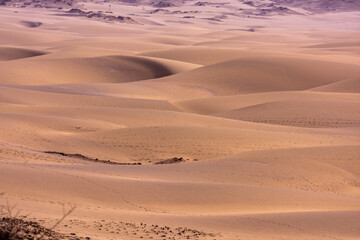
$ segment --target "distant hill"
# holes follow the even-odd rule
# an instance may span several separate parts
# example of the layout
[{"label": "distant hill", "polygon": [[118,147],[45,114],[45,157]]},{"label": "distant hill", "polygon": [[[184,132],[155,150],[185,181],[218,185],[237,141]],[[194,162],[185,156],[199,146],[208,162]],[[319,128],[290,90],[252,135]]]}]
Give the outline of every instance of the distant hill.
[{"label": "distant hill", "polygon": [[360,9],[360,1],[358,0],[272,0],[275,4],[282,5],[290,7],[294,7],[301,8],[308,11],[316,13],[329,12],[338,12],[355,11],[359,11]]},{"label": "distant hill", "polygon": [[[24,8],[25,7],[52,8],[64,8],[77,6],[78,3],[87,2],[94,2],[94,0],[0,0],[0,7],[1,5],[5,6],[18,7]],[[152,5],[155,7],[164,7],[179,6],[184,2],[190,0],[102,0],[107,3],[116,2],[121,2],[130,4],[141,5]],[[95,2],[101,2],[100,0]]]},{"label": "distant hill", "polygon": [[25,8],[25,7],[46,8],[67,8],[76,6],[79,1],[77,0],[0,0],[0,5],[7,6]]},{"label": "distant hill", "polygon": [[283,14],[290,14],[297,13],[288,8],[296,8],[305,10],[312,13],[336,12],[359,11],[360,9],[360,0],[271,0],[267,1],[257,0],[218,0],[214,2],[209,1],[189,0],[95,0],[20,0],[0,0],[0,5],[25,8],[23,7],[50,8],[67,8],[78,7],[80,3],[91,2],[118,3],[137,5],[149,5],[158,8],[162,8],[179,7],[188,2],[194,2],[194,6],[217,5],[224,5],[231,6],[233,3],[235,7],[240,1],[250,7],[244,10],[244,13],[250,15],[262,15]]}]

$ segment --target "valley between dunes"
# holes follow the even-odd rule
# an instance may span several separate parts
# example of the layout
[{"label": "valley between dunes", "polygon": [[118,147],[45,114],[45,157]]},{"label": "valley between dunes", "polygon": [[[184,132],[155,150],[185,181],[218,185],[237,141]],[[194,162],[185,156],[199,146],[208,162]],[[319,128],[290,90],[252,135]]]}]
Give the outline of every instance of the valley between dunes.
[{"label": "valley between dunes", "polygon": [[[281,239],[354,240],[360,238],[360,43],[359,12],[329,13],[306,16],[278,16],[238,20],[230,16],[225,24],[215,24],[197,18],[194,25],[171,20],[169,16],[148,16],[145,12],[132,18],[144,24],[109,23],[59,15],[52,10],[2,7],[0,11],[0,194],[0,205],[15,205],[20,214],[51,228],[64,211],[76,205],[76,210],[54,229],[59,232],[97,239],[239,239],[260,240]],[[172,158],[183,158],[181,163],[155,164]],[[87,7],[102,8],[94,4]]]}]

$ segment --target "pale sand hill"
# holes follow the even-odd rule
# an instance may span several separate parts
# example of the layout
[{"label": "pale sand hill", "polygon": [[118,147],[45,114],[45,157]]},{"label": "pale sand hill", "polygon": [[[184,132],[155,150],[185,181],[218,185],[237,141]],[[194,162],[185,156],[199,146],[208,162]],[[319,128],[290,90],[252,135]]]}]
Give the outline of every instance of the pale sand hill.
[{"label": "pale sand hill", "polygon": [[175,100],[171,103],[178,108],[188,112],[203,114],[214,114],[252,106],[262,104],[274,102],[295,100],[299,99],[319,101],[342,101],[352,103],[359,101],[359,95],[350,93],[341,93],[302,91],[282,91],[280,92],[271,92],[247,94],[224,96],[207,97],[198,99]]},{"label": "pale sand hill", "polygon": [[343,81],[337,82],[331,84],[318,87],[311,89],[308,90],[310,91],[329,92],[340,92],[359,93],[360,91],[360,78],[356,78],[352,79],[348,79]]},{"label": "pale sand hill", "polygon": [[360,104],[357,102],[347,101],[299,100],[292,100],[288,101],[283,101],[271,102],[233,110],[216,114],[216,116],[220,116],[226,118],[237,119],[254,122],[259,122],[284,125],[288,125],[304,127],[322,127],[326,128],[331,127],[340,127],[359,126],[360,122],[359,120],[360,116]]},{"label": "pale sand hill", "polygon": [[[158,1],[144,5],[111,2],[114,15],[129,16],[140,24],[117,23],[66,15],[68,9],[20,8],[0,7],[0,205],[15,204],[21,215],[50,228],[62,217],[63,205],[66,211],[76,204],[76,210],[54,229],[58,232],[96,239],[249,239],[260,240],[283,239],[298,240],[309,239],[324,240],[333,239],[354,240],[360,237],[360,111],[359,78],[360,72],[358,12],[348,12],[350,2],[344,2],[336,12],[319,10],[324,1],[312,12],[302,4],[286,1],[275,3],[275,8],[254,0],[255,7],[243,1],[212,2],[178,1],[168,7]],[[109,11],[109,4],[90,1],[76,6],[87,11]],[[168,159],[174,164],[154,164]],[[276,6],[290,7],[282,10]]]},{"label": "pale sand hill", "polygon": [[[180,71],[185,71],[193,68],[197,65],[162,60],[158,61],[152,59],[128,56],[105,56],[103,57],[60,59],[43,59],[39,58],[29,61],[23,60],[15,63],[11,62],[5,63],[0,67],[0,71],[5,72],[2,76],[5,80],[9,78],[9,82],[1,81],[5,84],[37,85],[42,84],[71,83],[94,83],[98,82],[105,83],[116,83],[129,82],[148,79],[158,78],[174,74]],[[19,67],[24,71],[18,71]]]},{"label": "pale sand hill", "polygon": [[253,58],[241,58],[203,67],[172,76],[164,79],[158,79],[146,82],[145,84],[154,83],[163,83],[164,81],[177,87],[179,85],[202,88],[214,93],[216,95],[234,95],[238,93],[270,92],[275,91],[304,90],[344,80],[360,74],[359,65],[351,64],[345,64],[307,59],[303,59],[282,57],[255,57]]}]

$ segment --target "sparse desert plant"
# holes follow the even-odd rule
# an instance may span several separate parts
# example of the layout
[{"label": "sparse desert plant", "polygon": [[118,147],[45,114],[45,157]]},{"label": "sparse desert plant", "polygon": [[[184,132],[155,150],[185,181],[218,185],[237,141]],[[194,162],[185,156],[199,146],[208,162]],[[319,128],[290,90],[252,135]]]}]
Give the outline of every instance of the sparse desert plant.
[{"label": "sparse desert plant", "polygon": [[[5,205],[0,205],[0,240],[14,240],[27,238],[32,235],[38,240],[47,239],[66,239],[63,235],[54,231],[57,226],[76,209],[75,205],[71,206],[69,210],[66,210],[65,204],[62,204],[63,208],[63,214],[61,218],[50,228],[46,228],[33,221],[28,221],[24,219],[28,216],[22,215],[20,217],[21,210],[16,209],[17,205],[11,205],[7,199]],[[76,237],[72,237],[68,239],[81,239]],[[0,197],[4,195],[4,193],[0,193]]]},{"label": "sparse desert plant", "polygon": [[[8,200],[6,200],[6,205],[0,205],[0,239],[5,239],[3,240],[11,239],[15,239],[15,235],[19,232],[21,231],[20,226],[17,222],[13,221],[8,221],[11,219],[17,219],[20,213],[20,210],[16,210],[16,204],[11,206]],[[4,193],[1,193],[0,196],[4,195]]]},{"label": "sparse desert plant", "polygon": [[[67,211],[66,212],[65,205],[66,204],[62,204],[63,208],[63,214],[62,218],[59,219],[50,229],[50,230],[54,230],[63,220],[73,212],[76,208],[76,206],[71,206],[71,208]],[[45,233],[43,233],[40,238],[41,239],[43,238]]]}]

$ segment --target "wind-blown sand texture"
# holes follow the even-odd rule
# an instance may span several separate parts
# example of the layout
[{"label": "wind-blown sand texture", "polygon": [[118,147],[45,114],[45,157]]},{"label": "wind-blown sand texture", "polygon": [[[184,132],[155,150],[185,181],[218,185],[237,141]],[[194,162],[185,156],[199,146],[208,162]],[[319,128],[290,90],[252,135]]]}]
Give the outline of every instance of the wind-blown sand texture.
[{"label": "wind-blown sand texture", "polygon": [[62,216],[62,210],[76,206],[75,210],[53,230],[62,234],[93,239],[189,239],[262,240],[279,239],[354,240],[360,238],[360,16],[358,2],[316,0],[302,5],[300,1],[215,1],[137,1],[101,3],[90,1],[41,1],[43,5],[29,1],[3,1],[0,10],[0,194],[0,205],[15,205],[24,220],[33,220],[50,229]]}]

